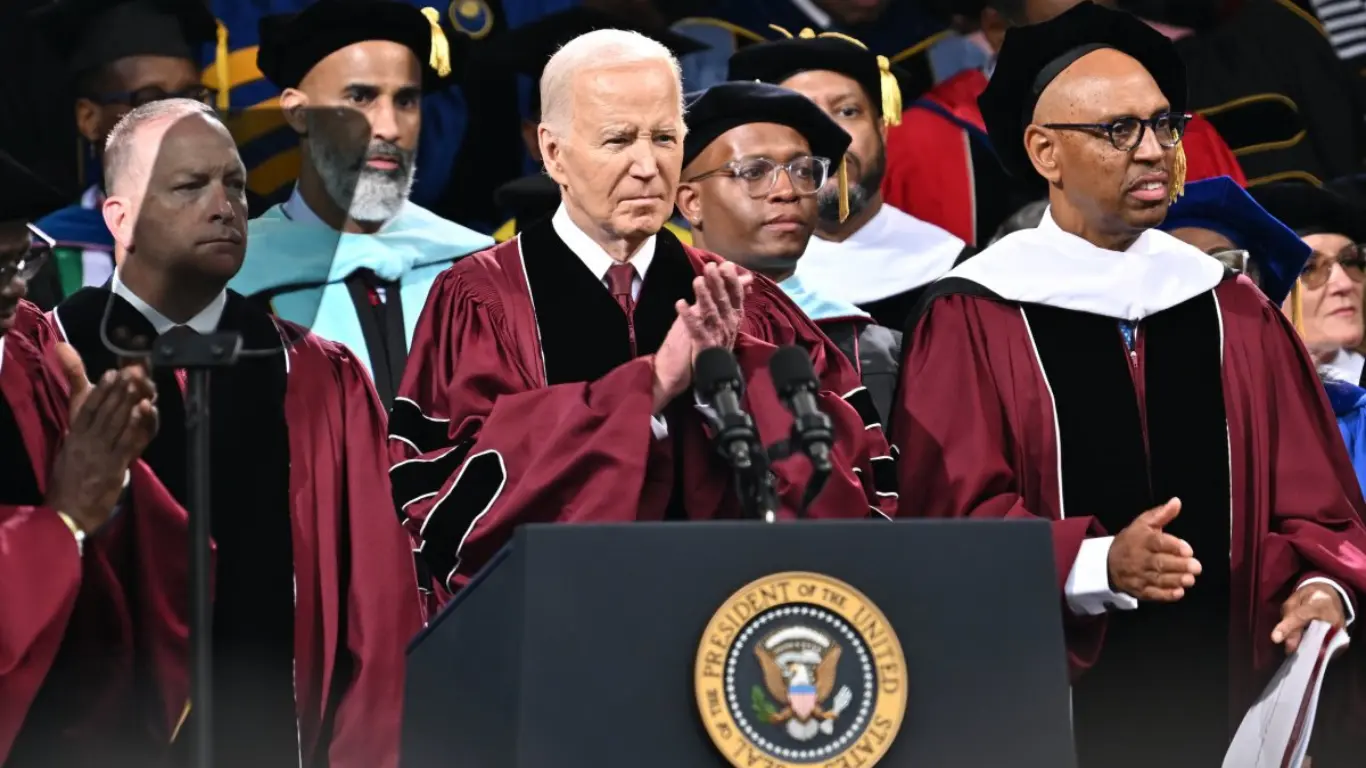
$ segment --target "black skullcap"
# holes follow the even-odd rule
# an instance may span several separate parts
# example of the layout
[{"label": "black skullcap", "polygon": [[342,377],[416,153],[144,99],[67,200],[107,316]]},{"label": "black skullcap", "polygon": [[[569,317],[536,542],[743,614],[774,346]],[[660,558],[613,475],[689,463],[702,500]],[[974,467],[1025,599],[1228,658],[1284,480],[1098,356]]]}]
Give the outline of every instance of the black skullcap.
[{"label": "black skullcap", "polygon": [[507,69],[539,79],[548,61],[559,49],[572,40],[595,30],[614,29],[637,32],[662,44],[677,57],[707,49],[708,45],[693,38],[672,31],[666,27],[653,25],[638,15],[629,16],[619,15],[581,6],[550,14],[511,30],[503,36],[497,48],[490,52],[487,63],[500,69]]},{"label": "black skullcap", "polygon": [[1024,146],[1023,132],[1033,119],[1033,113],[1042,92],[1063,70],[1087,54],[1100,49],[1114,49],[1135,59],[1150,73],[1175,112],[1184,112],[1187,100],[1187,84],[1185,67],[1169,39],[1132,15],[1104,8],[1088,0],[1047,22],[1010,28],[1007,32],[988,86],[978,100],[989,135],[998,156],[1013,175],[1023,179],[1033,178],[1034,170]]},{"label": "black skullcap", "polygon": [[6,152],[0,149],[0,223],[21,222],[34,222],[46,215],[67,206],[70,202],[61,192]]},{"label": "black skullcap", "polygon": [[1366,206],[1334,189],[1322,187],[1304,181],[1286,180],[1252,187],[1248,191],[1262,207],[1301,236],[1329,233],[1342,235],[1359,244],[1366,243]]},{"label": "black skullcap", "polygon": [[721,135],[738,126],[754,123],[771,123],[788,126],[806,138],[813,155],[830,159],[832,172],[843,159],[852,138],[818,106],[800,93],[771,84],[737,81],[718,84],[704,91],[686,96],[688,103],[686,115],[687,133],[685,139],[683,166],[687,166]]},{"label": "black skullcap", "polygon": [[846,36],[832,33],[818,34],[804,28],[799,36],[750,45],[737,50],[729,60],[728,81],[758,81],[780,85],[792,76],[809,71],[833,71],[851,78],[861,85],[878,115],[892,124],[899,123],[902,109],[900,91],[896,75],[886,57],[874,54],[861,44]]},{"label": "black skullcap", "polygon": [[202,46],[217,38],[217,23],[204,0],[58,0],[35,11],[34,18],[55,49],[66,61],[69,74],[76,76],[127,57],[136,56],[161,56],[188,59],[198,66],[202,58]]},{"label": "black skullcap", "polygon": [[326,57],[348,46],[369,41],[391,41],[409,47],[422,65],[425,87],[437,87],[450,70],[449,43],[433,13],[398,0],[318,0],[300,12],[262,17],[259,23],[260,44],[256,64],[265,77],[279,88],[296,88],[311,70]]}]

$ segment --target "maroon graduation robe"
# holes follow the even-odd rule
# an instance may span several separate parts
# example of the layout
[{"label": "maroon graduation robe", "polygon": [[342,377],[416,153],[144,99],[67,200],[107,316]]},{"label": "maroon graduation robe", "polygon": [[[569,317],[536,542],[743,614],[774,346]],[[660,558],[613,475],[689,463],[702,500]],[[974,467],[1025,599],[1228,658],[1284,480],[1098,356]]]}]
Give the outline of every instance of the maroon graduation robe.
[{"label": "maroon graduation robe", "polygon": [[[1269,639],[1284,600],[1307,578],[1323,575],[1339,584],[1353,601],[1366,587],[1366,531],[1359,516],[1363,503],[1322,387],[1292,325],[1245,277],[1226,277],[1213,288],[1142,318],[1131,354],[1114,318],[1006,297],[952,273],[934,287],[908,341],[902,390],[893,419],[893,439],[898,448],[903,512],[942,517],[1052,519],[1059,585],[1062,589],[1085,537],[1118,533],[1138,513],[1177,495],[1184,510],[1166,530],[1190,541],[1205,571],[1182,601],[1084,619],[1063,608],[1070,662],[1076,679],[1073,714],[1082,764],[1129,765],[1122,757],[1086,762],[1109,744],[1136,756],[1146,744],[1190,757],[1189,744],[1205,750],[1192,765],[1218,764],[1228,717],[1237,720],[1284,655]],[[1137,669],[1171,687],[1145,693]],[[1189,691],[1210,694],[1203,712]],[[1146,714],[1131,711],[1137,701],[1153,706]],[[1200,733],[1172,734],[1187,724]],[[1010,256],[1028,260],[1034,252],[1023,250]]]},{"label": "maroon graduation robe", "polygon": [[[710,445],[689,391],[667,408],[669,438],[654,439],[651,428],[653,370],[650,355],[658,349],[675,317],[674,301],[693,298],[691,282],[707,263],[720,263],[720,257],[682,245],[667,231],[659,232],[656,251],[634,308],[638,358],[631,355],[626,318],[608,292],[546,221],[491,249],[464,258],[437,278],[415,332],[407,370],[391,418],[392,486],[441,603],[507,542],[516,525],[531,522],[614,522],[638,520],[735,518],[740,514],[727,467]],[[808,350],[822,385],[821,404],[835,425],[834,472],[809,512],[812,517],[881,517],[895,508],[894,470],[876,412],[853,367],[772,282],[756,274],[735,353],[747,381],[745,403],[767,445],[787,436],[793,418],[779,403],[766,364],[776,345],[796,344]],[[776,489],[786,518],[798,507],[810,470],[804,457],[775,463]]]},{"label": "maroon graduation robe", "polygon": [[[297,753],[286,758],[292,764],[371,767],[397,765],[406,645],[422,624],[410,547],[393,511],[383,443],[387,422],[367,373],[350,351],[284,321],[274,321],[239,295],[230,293],[222,326],[243,332],[245,349],[265,349],[290,339],[287,354],[243,360],[225,375],[252,375],[250,387],[215,375],[211,407],[234,418],[215,420],[214,494],[216,657],[227,651],[219,631],[225,599],[236,589],[240,621],[252,622],[253,599],[260,599],[260,623],[269,623],[284,600],[285,711],[271,723],[271,731],[284,731]],[[162,591],[155,599],[130,601],[138,631],[170,637],[173,643],[134,641],[136,655],[149,657],[158,692],[150,724],[142,717],[141,742],[129,745],[154,759],[182,729],[188,694],[188,647],[187,538],[183,533],[173,542],[136,550],[142,580]],[[59,331],[80,352],[92,379],[114,362],[99,340],[98,331],[109,292],[88,288],[67,300],[52,313]],[[158,371],[161,431],[144,455],[176,493],[184,493],[183,457],[184,409],[172,371]],[[137,311],[118,298],[111,323],[139,333],[155,333]],[[214,750],[243,759],[251,755],[253,744],[225,744],[219,737]],[[284,584],[247,581],[252,570],[283,570]],[[234,682],[219,666],[214,695],[222,697]],[[219,700],[215,716],[225,721],[238,708]],[[240,441],[234,450],[224,450],[217,437],[226,434]],[[235,554],[240,566],[224,580],[229,557]],[[259,766],[282,764],[275,752]],[[236,519],[255,527],[226,529]],[[259,496],[235,489],[266,488]],[[266,416],[245,411],[259,407]]]},{"label": "maroon graduation robe", "polygon": [[[126,556],[131,546],[164,546],[185,541],[187,530],[184,514],[142,461],[129,468],[130,483],[123,510],[96,534],[86,538],[83,557],[73,535],[54,509],[42,505],[51,470],[67,428],[70,392],[52,343],[53,333],[39,309],[28,302],[20,302],[15,327],[3,337],[3,360],[0,364],[0,389],[23,445],[5,447],[5,456],[26,455],[28,466],[7,465],[6,494],[29,479],[20,476],[31,471],[33,499],[24,504],[0,503],[0,764],[13,765],[22,757],[11,753],[17,742],[31,731],[75,737],[109,714],[101,705],[128,689],[133,635],[170,647],[182,641],[159,625],[134,627],[129,602],[161,596],[166,585],[129,579],[142,563],[131,563]],[[33,705],[47,686],[61,686],[72,672],[82,673],[85,696],[65,711],[35,710]],[[79,653],[96,649],[108,654],[109,664],[95,670],[79,665]],[[183,581],[185,569],[172,562],[157,566]]]}]

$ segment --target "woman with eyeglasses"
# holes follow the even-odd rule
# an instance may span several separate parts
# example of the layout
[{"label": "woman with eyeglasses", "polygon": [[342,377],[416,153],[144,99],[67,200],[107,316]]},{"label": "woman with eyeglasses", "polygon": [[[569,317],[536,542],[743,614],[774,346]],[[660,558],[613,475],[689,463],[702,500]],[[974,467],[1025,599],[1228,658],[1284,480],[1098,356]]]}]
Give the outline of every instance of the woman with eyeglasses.
[{"label": "woman with eyeglasses", "polygon": [[[1209,253],[1231,269],[1249,275],[1269,298],[1282,306],[1319,362],[1319,371],[1362,490],[1366,496],[1366,389],[1341,378],[1323,359],[1358,354],[1345,348],[1361,341],[1362,265],[1343,263],[1342,259],[1326,258],[1321,250],[1352,243],[1345,235],[1322,233],[1299,235],[1227,177],[1190,183],[1184,196],[1172,205],[1161,229]],[[1285,199],[1301,195],[1311,206],[1328,193],[1305,185],[1291,185],[1268,196],[1286,211]],[[1333,312],[1350,302],[1355,312]],[[1352,245],[1356,260],[1362,258]]]},{"label": "woman with eyeglasses", "polygon": [[1312,250],[1312,255],[1301,270],[1299,294],[1300,329],[1305,343],[1322,371],[1333,379],[1361,385],[1366,377],[1366,358],[1358,350],[1363,340],[1363,281],[1366,276],[1366,209],[1334,190],[1301,182],[1278,182],[1254,188],[1251,194],[1266,210],[1295,231]]}]

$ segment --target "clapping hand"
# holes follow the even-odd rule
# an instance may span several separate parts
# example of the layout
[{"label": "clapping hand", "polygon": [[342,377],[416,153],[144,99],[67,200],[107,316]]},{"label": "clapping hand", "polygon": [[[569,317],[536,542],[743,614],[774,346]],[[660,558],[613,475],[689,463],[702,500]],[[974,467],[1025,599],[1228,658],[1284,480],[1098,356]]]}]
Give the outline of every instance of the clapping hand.
[{"label": "clapping hand", "polygon": [[91,532],[100,527],[111,515],[123,486],[124,476],[130,464],[141,454],[156,432],[155,388],[144,367],[133,365],[106,372],[97,385],[91,386],[78,354],[68,344],[59,344],[57,350],[71,387],[70,429],[56,457],[45,504],[69,516],[84,531]]},{"label": "clapping hand", "polygon": [[655,377],[654,400],[656,413],[690,386],[694,359],[701,351],[710,347],[732,348],[744,318],[744,299],[753,279],[752,274],[740,272],[732,263],[715,264],[710,262],[693,282],[696,301],[692,304],[680,299],[676,304],[678,316],[654,358]]}]

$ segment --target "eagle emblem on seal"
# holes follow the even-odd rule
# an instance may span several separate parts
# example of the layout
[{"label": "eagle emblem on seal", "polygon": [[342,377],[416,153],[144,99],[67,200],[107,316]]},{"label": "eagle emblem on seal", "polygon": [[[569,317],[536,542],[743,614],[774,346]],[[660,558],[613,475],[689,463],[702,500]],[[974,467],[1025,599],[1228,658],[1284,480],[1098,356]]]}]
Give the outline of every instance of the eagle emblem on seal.
[{"label": "eagle emblem on seal", "polygon": [[[819,733],[833,734],[834,723],[852,700],[853,694],[847,685],[836,691],[838,665],[842,651],[841,646],[824,633],[806,626],[792,626],[774,632],[763,639],[754,649],[763,674],[764,686],[754,685],[751,692],[751,704],[757,718],[762,722],[784,726],[788,735],[798,741],[809,741]],[[780,710],[775,701],[783,705]]]}]

